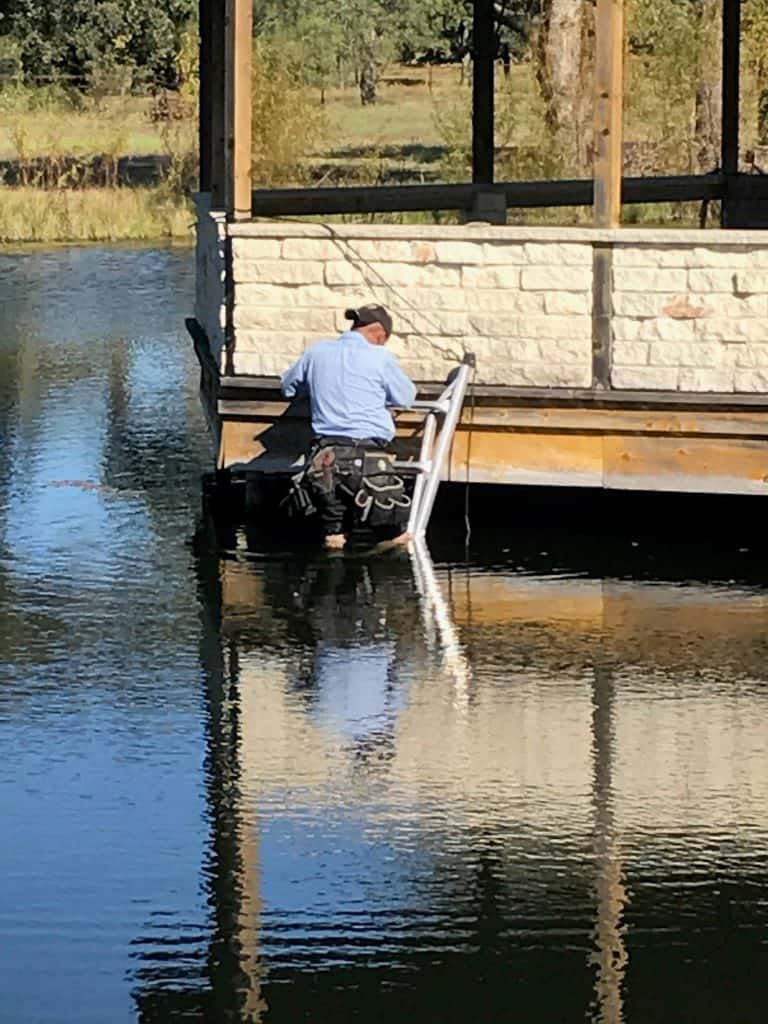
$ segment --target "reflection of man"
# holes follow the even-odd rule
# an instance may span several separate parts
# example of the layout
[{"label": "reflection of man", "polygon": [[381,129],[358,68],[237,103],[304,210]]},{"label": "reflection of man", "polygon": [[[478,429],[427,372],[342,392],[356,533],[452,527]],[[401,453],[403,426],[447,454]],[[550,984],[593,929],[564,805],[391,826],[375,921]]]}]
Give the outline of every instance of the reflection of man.
[{"label": "reflection of man", "polygon": [[327,548],[343,548],[353,513],[383,536],[405,541],[409,503],[400,478],[394,475],[387,451],[396,431],[389,406],[411,406],[417,390],[385,346],[392,332],[392,319],[380,305],[368,305],[345,312],[353,327],[335,340],[320,341],[309,349],[282,377],[282,391],[288,399],[300,394],[309,395],[312,427],[315,439],[305,480],[322,519]]}]

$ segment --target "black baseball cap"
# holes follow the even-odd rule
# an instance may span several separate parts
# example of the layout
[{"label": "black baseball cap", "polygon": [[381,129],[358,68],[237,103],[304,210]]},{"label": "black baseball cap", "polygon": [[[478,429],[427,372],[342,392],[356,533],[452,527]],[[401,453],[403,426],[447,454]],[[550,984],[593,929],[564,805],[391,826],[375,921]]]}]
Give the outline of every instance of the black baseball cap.
[{"label": "black baseball cap", "polygon": [[345,318],[352,321],[353,328],[365,326],[378,323],[384,328],[389,337],[392,333],[392,329],[393,325],[391,316],[383,306],[375,304],[369,304],[357,308],[353,308],[345,310]]}]

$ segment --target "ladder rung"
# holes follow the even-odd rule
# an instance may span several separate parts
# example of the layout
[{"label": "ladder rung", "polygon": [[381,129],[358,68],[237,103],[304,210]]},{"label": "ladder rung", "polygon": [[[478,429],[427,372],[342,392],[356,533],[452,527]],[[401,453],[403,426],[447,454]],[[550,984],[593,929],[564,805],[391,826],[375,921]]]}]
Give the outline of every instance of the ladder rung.
[{"label": "ladder rung", "polygon": [[432,461],[423,462],[407,460],[409,461],[396,461],[392,463],[393,469],[399,472],[409,472],[426,473],[430,471],[432,467]]}]

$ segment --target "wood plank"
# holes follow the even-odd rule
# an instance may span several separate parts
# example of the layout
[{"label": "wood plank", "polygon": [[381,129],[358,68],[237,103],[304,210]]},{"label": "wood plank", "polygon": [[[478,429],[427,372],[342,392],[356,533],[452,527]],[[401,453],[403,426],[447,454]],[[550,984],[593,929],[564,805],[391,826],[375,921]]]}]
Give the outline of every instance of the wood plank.
[{"label": "wood plank", "polygon": [[472,104],[472,181],[476,184],[491,184],[494,178],[494,64],[496,43],[494,21],[494,0],[473,0],[473,79]]},{"label": "wood plank", "polygon": [[[286,216],[323,216],[341,214],[466,210],[472,208],[478,193],[499,193],[508,208],[531,208],[593,205],[593,182],[589,180],[550,181],[500,182],[485,186],[462,184],[382,186],[373,188],[361,186],[344,188],[264,189],[252,192],[252,216],[257,217]],[[720,174],[624,178],[622,182],[622,202],[628,204],[714,200],[722,198],[726,179]],[[750,179],[750,185],[761,194],[768,194],[768,180]]]},{"label": "wood plank", "polygon": [[768,441],[739,438],[676,438],[616,437],[608,436],[603,439],[605,468],[603,485],[608,488],[676,492],[768,495]]},{"label": "wood plank", "polygon": [[210,164],[210,185],[212,208],[219,210],[225,209],[226,197],[226,79],[225,71],[226,23],[224,3],[220,0],[211,0],[210,19],[210,114],[211,122],[210,143],[211,147]]},{"label": "wood plank", "polygon": [[[592,434],[616,433],[649,436],[670,435],[709,435],[726,437],[737,436],[768,438],[768,407],[764,412],[690,411],[651,411],[632,409],[507,407],[475,405],[474,413],[466,407],[458,428],[466,430],[469,426],[478,431],[555,433],[569,432]],[[236,401],[219,399],[218,414],[228,419],[264,423],[286,420],[308,421],[307,404],[291,404],[285,401]],[[416,411],[405,410],[396,414],[398,431],[412,432],[421,426],[424,417]]]},{"label": "wood plank", "polygon": [[251,210],[251,120],[252,108],[251,93],[253,9],[251,0],[226,0],[227,18],[226,47],[227,180],[226,187],[226,208],[234,220],[250,220]]},{"label": "wood plank", "polygon": [[[586,408],[598,407],[615,408],[634,406],[644,409],[670,408],[731,409],[768,409],[768,395],[761,393],[703,393],[668,391],[618,391],[604,392],[592,389],[554,388],[535,387],[519,388],[502,385],[473,384],[473,394],[477,405],[518,405],[558,407],[580,405]],[[280,383],[278,377],[240,375],[236,376],[223,375],[221,379],[220,397],[235,401],[263,398],[270,400],[280,399]],[[418,386],[419,397],[426,399],[433,398],[441,392],[445,385],[435,382],[420,382]]]},{"label": "wood plank", "polygon": [[211,188],[212,132],[212,92],[211,69],[213,20],[212,15],[212,0],[199,0],[198,8],[199,30],[199,101],[198,105],[199,155],[199,191],[208,193]]},{"label": "wood plank", "polygon": [[597,227],[615,227],[619,225],[621,208],[622,163],[624,9],[623,0],[597,0],[595,22],[596,37],[594,122],[594,219]]}]

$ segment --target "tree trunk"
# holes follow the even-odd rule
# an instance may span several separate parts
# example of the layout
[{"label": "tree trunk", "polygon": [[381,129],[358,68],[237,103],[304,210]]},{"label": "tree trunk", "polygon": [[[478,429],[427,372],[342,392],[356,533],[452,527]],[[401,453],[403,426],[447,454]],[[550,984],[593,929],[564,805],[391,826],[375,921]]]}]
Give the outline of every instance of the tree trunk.
[{"label": "tree trunk", "polygon": [[545,117],[559,151],[569,164],[579,164],[578,144],[582,101],[582,71],[585,58],[583,28],[587,0],[545,0],[536,41],[536,74],[546,110]]},{"label": "tree trunk", "polygon": [[360,75],[360,91],[361,103],[364,105],[371,105],[376,103],[377,95],[378,69],[375,60],[372,55],[365,56]]},{"label": "tree trunk", "polygon": [[700,11],[700,21],[698,27],[698,73],[695,91],[694,158],[700,173],[708,172],[719,166],[722,131],[722,71],[719,56],[721,0],[703,0]]}]

